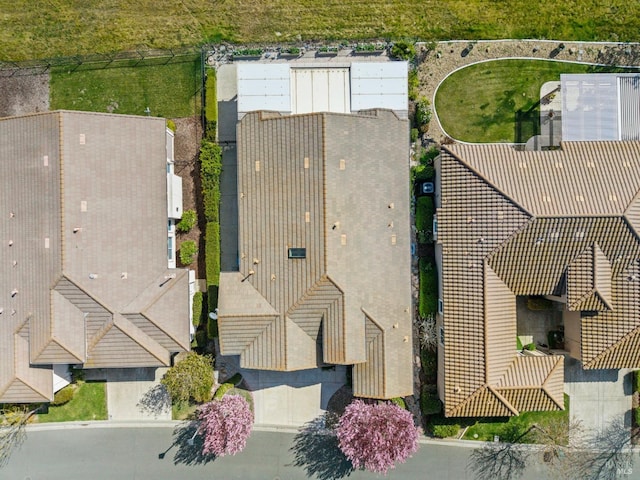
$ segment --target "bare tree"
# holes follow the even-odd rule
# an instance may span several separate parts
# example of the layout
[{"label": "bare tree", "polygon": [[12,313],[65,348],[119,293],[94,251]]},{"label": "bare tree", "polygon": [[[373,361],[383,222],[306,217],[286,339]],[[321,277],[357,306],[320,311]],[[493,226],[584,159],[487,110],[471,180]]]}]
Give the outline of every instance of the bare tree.
[{"label": "bare tree", "polygon": [[632,451],[631,447],[632,435],[621,419],[615,419],[603,428],[590,435],[581,450],[578,460],[575,465],[575,477],[585,480],[614,480],[631,471],[632,463]]},{"label": "bare tree", "polygon": [[485,443],[483,447],[474,450],[470,455],[467,468],[473,472],[477,480],[516,480],[522,476],[526,467],[530,454],[528,447],[518,443],[530,433],[531,428],[521,433],[516,425],[506,423],[501,442]]},{"label": "bare tree", "polygon": [[4,410],[0,410],[0,468],[6,465],[14,450],[18,449],[22,444],[26,437],[25,427],[29,420],[38,410],[38,408],[31,410],[26,407],[17,407]]},{"label": "bare tree", "polygon": [[428,349],[435,349],[437,345],[435,314],[429,314],[428,316],[419,319],[417,323],[419,340],[421,347]]}]

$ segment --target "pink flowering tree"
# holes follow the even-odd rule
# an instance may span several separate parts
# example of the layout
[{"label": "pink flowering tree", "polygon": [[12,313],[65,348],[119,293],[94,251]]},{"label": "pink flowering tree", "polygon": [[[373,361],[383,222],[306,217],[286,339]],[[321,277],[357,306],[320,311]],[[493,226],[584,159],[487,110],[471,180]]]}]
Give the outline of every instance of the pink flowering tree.
[{"label": "pink flowering tree", "polygon": [[200,422],[198,433],[204,437],[203,454],[212,454],[217,456],[234,455],[240,452],[245,448],[247,440],[251,432],[254,419],[249,403],[240,395],[226,395],[222,398],[210,402],[200,407],[197,411],[197,417]]},{"label": "pink flowering tree", "polygon": [[336,431],[340,448],[345,455],[352,463],[355,468],[363,468],[373,472],[386,474],[390,468],[394,468],[396,463],[406,461],[417,449],[418,431],[414,424],[412,416],[409,412],[392,403],[376,404],[368,404],[361,400],[356,400],[347,406],[339,421]]}]

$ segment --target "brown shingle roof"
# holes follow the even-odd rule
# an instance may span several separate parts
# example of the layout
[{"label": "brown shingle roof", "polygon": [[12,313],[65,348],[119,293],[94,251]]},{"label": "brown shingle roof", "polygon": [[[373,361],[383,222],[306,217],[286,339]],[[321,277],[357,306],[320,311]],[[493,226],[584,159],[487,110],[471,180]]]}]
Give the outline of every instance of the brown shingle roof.
[{"label": "brown shingle roof", "polygon": [[494,415],[505,411],[493,403],[495,399],[513,413],[523,410],[562,408],[562,378],[561,357],[519,357],[515,348],[515,295],[567,295],[568,308],[591,311],[581,319],[582,359],[585,368],[617,368],[638,366],[640,357],[634,349],[639,340],[640,317],[637,272],[640,255],[640,242],[636,233],[639,218],[638,193],[640,189],[640,142],[565,142],[559,151],[522,152],[505,145],[452,145],[444,148],[440,160],[441,188],[438,212],[438,241],[441,245],[445,336],[443,397],[447,415]]},{"label": "brown shingle roof", "polygon": [[[0,275],[0,356],[0,401],[39,401],[52,395],[52,372],[46,367],[54,363],[81,363],[90,358],[87,366],[102,367],[168,365],[170,352],[183,351],[189,347],[188,310],[188,280],[186,271],[173,271],[175,278],[162,288],[157,279],[167,275],[166,216],[166,161],[165,120],[156,118],[60,111],[0,120],[0,160],[9,173],[0,179],[0,230],[3,234],[0,259],[8,267]],[[22,337],[28,348],[19,351],[13,334],[22,325],[29,326]],[[113,321],[120,313],[144,314],[145,324],[123,318]],[[15,391],[26,392],[25,387],[39,394],[25,394],[23,400],[16,399]],[[136,310],[122,310],[137,302]],[[148,353],[138,355],[139,348]]]},{"label": "brown shingle roof", "polygon": [[[407,123],[388,111],[373,111],[363,115],[315,114],[280,117],[272,114],[254,113],[246,115],[238,125],[238,170],[240,249],[240,273],[222,273],[220,283],[219,322],[223,354],[240,354],[242,365],[252,368],[295,370],[318,366],[316,342],[321,340],[323,359],[327,363],[356,364],[354,378],[368,378],[360,382],[354,380],[356,394],[388,398],[412,393],[410,267],[408,157],[406,145]],[[379,342],[369,339],[367,316],[382,329]],[[288,258],[288,248],[306,248],[306,258]]]}]

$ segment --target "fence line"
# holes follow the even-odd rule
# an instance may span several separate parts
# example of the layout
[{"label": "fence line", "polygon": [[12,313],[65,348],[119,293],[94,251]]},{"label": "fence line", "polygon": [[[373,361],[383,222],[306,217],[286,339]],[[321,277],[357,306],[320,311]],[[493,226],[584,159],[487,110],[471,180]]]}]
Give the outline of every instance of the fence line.
[{"label": "fence line", "polygon": [[89,70],[156,65],[163,65],[188,61],[197,58],[201,51],[200,47],[186,47],[165,50],[157,49],[140,49],[132,51],[72,56],[33,60],[19,61],[0,61],[0,77],[7,77],[48,73],[55,68],[65,68],[71,72],[81,70]]}]

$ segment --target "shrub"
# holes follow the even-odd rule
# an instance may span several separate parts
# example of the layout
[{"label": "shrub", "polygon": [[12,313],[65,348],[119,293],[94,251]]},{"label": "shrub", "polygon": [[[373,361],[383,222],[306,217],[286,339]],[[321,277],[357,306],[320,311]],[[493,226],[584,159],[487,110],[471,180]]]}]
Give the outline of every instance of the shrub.
[{"label": "shrub", "polygon": [[68,385],[55,393],[53,401],[50,402],[50,405],[54,406],[58,406],[63,405],[69,402],[74,397],[76,389],[74,385]]},{"label": "shrub", "polygon": [[351,462],[355,468],[361,468],[378,473],[385,473],[397,463],[406,461],[417,449],[418,432],[414,424],[411,413],[392,403],[374,404],[368,404],[360,400],[356,400],[347,406],[344,413],[340,418],[336,431],[340,449]]},{"label": "shrub", "polygon": [[443,438],[452,437],[458,434],[460,427],[458,424],[446,424],[442,425],[434,425],[432,430],[435,437],[439,438]]},{"label": "shrub", "polygon": [[412,128],[410,131],[410,141],[413,143],[417,141],[418,139],[419,134],[419,130],[416,128]]},{"label": "shrub", "polygon": [[436,392],[432,392],[427,388],[423,388],[421,394],[420,401],[421,411],[424,416],[429,415],[433,415],[441,413],[442,404]]},{"label": "shrub", "polygon": [[425,383],[430,384],[434,384],[437,380],[437,350],[434,348],[425,348],[420,350],[420,356],[422,369],[425,376]]},{"label": "shrub", "polygon": [[408,96],[410,101],[416,101],[418,97],[419,93],[419,78],[417,69],[411,68],[408,73]]},{"label": "shrub", "polygon": [[536,350],[536,346],[535,343],[530,343],[525,345],[524,345],[523,349],[526,350],[530,351],[534,351]]},{"label": "shrub", "polygon": [[424,318],[431,314],[435,314],[437,312],[438,290],[438,280],[436,267],[429,261],[425,259],[421,259],[419,263],[419,279],[420,283],[419,302],[419,315]]},{"label": "shrub", "polygon": [[203,455],[212,454],[218,456],[223,456],[229,454],[234,455],[240,452],[245,448],[247,439],[251,433],[254,416],[247,401],[242,396],[234,395],[227,395],[218,400],[214,400],[204,405],[197,410],[197,417],[200,422],[198,432],[204,436]]},{"label": "shrub", "polygon": [[640,370],[636,370],[634,373],[634,377],[635,381],[634,383],[636,392],[640,392]]},{"label": "shrub", "polygon": [[185,233],[189,232],[195,225],[197,221],[197,213],[193,210],[185,210],[180,221],[176,226],[177,231]]},{"label": "shrub", "polygon": [[435,170],[433,166],[418,165],[418,166],[412,168],[411,173],[412,173],[413,181],[421,181],[430,180],[434,178],[435,174]]},{"label": "shrub", "polygon": [[440,153],[440,151],[437,147],[433,146],[428,149],[422,150],[419,159],[419,164],[426,166],[432,166],[435,159]]},{"label": "shrub", "polygon": [[192,307],[193,313],[192,320],[192,324],[197,327],[201,323],[202,319],[203,305],[203,292],[195,292],[193,298]]},{"label": "shrub", "polygon": [[415,119],[415,123],[418,129],[423,133],[428,130],[428,126],[430,122],[432,117],[432,113],[430,103],[428,99],[422,97],[417,100],[416,104]]},{"label": "shrub", "polygon": [[232,383],[223,383],[216,391],[213,397],[213,400],[217,400],[222,398],[228,391],[234,388],[234,384]]},{"label": "shrub", "polygon": [[189,352],[184,359],[177,363],[167,371],[160,382],[167,388],[173,403],[181,403],[186,402],[192,399],[198,402],[208,401],[211,397],[211,391],[213,384],[213,359],[208,356],[201,356],[194,352]]},{"label": "shrub", "polygon": [[234,385],[235,386],[237,386],[242,382],[243,378],[242,376],[239,372],[235,374],[230,378],[226,381],[226,383],[230,383]]},{"label": "shrub", "polygon": [[196,345],[201,348],[204,348],[206,345],[208,340],[206,331],[204,329],[200,329],[196,331],[195,336]]},{"label": "shrub", "polygon": [[167,119],[166,124],[167,128],[168,128],[173,132],[175,133],[176,131],[176,125],[174,121],[170,119]]},{"label": "shrub", "polygon": [[[206,273],[207,285],[219,285],[220,265],[220,228],[218,222],[208,222],[206,226],[205,239],[205,251]],[[217,306],[217,291],[215,298],[209,296],[209,309],[212,310]]]},{"label": "shrub", "polygon": [[222,170],[222,151],[220,146],[206,140],[202,142],[200,152],[200,170],[204,208],[204,212],[207,222],[215,222],[219,221],[220,188],[219,183]]},{"label": "shrub", "polygon": [[391,402],[401,408],[406,410],[406,403],[402,397],[395,397],[390,400]]},{"label": "shrub", "polygon": [[416,216],[415,214],[416,227],[418,231],[426,231],[431,232],[433,228],[433,219],[435,210],[432,197],[426,196],[417,197],[416,204]]},{"label": "shrub", "polygon": [[216,141],[217,131],[218,112],[217,107],[217,94],[216,90],[217,86],[216,71],[210,68],[207,72],[205,87],[206,91],[205,104],[205,118],[206,122],[205,129],[205,138],[212,142]]},{"label": "shrub", "polygon": [[179,252],[180,262],[184,265],[190,265],[194,260],[197,254],[198,250],[195,241],[191,240],[183,241],[180,247]]},{"label": "shrub", "polygon": [[634,410],[634,414],[635,422],[637,426],[640,426],[640,407],[636,407]]},{"label": "shrub", "polygon": [[394,43],[390,51],[391,57],[398,59],[411,61],[415,57],[416,53],[414,45],[404,41]]}]

